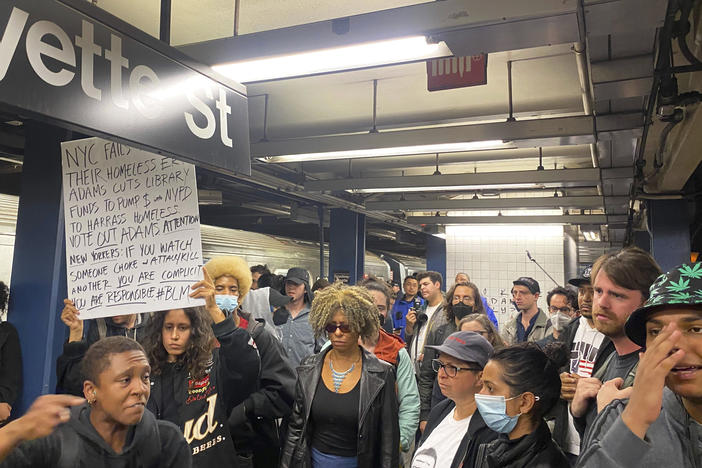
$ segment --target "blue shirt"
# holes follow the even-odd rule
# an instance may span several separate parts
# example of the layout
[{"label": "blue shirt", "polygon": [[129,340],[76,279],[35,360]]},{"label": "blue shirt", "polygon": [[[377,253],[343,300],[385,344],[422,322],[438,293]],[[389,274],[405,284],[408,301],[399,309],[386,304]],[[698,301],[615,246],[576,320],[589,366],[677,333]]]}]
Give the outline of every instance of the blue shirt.
[{"label": "blue shirt", "polygon": [[481,296],[482,301],[486,314],[490,320],[495,326],[499,331],[499,324],[497,319],[492,308],[488,305],[487,299],[483,296]]},{"label": "blue shirt", "polygon": [[276,326],[279,335],[284,348],[286,352],[290,363],[293,367],[297,367],[304,358],[315,353],[315,341],[314,332],[309,322],[309,318],[310,306],[306,302],[304,307],[294,319],[289,313],[285,323]]},{"label": "blue shirt", "polygon": [[[393,323],[393,329],[401,329],[400,335],[403,340],[405,340],[405,334],[406,316],[409,310],[413,306],[415,297],[408,301],[404,301],[404,294],[401,299],[396,300],[391,311],[391,316]],[[421,304],[423,305],[425,301],[421,298],[419,298]]]},{"label": "blue shirt", "polygon": [[526,341],[533,328],[534,325],[539,315],[538,313],[534,315],[530,321],[527,329],[525,330],[522,323],[522,313],[520,312],[515,319],[517,327],[516,330],[516,343],[522,343]]}]

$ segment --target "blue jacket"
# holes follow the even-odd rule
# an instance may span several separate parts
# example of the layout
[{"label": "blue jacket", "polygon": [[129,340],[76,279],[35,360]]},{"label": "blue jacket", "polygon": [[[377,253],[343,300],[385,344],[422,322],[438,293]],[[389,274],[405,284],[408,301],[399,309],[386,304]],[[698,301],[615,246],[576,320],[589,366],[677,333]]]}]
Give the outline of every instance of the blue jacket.
[{"label": "blue jacket", "polygon": [[[404,294],[401,299],[396,300],[391,311],[391,317],[393,321],[393,329],[401,329],[400,335],[403,340],[406,340],[405,335],[406,316],[410,308],[412,308],[416,296],[409,301],[404,301]],[[420,303],[424,305],[425,301],[419,296]]]},{"label": "blue jacket", "polygon": [[495,315],[493,310],[488,304],[487,299],[483,296],[481,296],[482,301],[486,312],[486,314],[490,320],[495,326],[499,330],[499,326],[498,321]]}]

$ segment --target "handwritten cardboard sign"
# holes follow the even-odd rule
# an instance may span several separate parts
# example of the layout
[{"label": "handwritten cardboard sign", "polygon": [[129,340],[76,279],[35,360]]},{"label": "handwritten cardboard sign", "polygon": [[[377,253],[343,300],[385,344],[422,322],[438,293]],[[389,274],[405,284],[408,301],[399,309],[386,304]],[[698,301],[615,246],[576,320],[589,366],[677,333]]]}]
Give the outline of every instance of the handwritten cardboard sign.
[{"label": "handwritten cardboard sign", "polygon": [[72,299],[84,319],[204,305],[203,299],[189,299],[190,286],[202,278],[202,257],[195,167],[190,164],[98,138],[90,138],[61,143],[65,225],[68,298]]}]

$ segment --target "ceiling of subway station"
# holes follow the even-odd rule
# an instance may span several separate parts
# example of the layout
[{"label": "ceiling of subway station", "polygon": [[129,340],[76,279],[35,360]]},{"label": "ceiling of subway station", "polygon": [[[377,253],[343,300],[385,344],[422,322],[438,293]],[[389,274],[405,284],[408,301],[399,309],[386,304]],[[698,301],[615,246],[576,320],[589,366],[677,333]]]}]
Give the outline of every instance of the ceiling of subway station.
[{"label": "ceiling of subway station", "polygon": [[[629,226],[641,227],[645,217],[629,217],[631,188],[653,80],[658,38],[665,16],[667,0],[492,0],[449,0],[438,2],[399,0],[172,0],[170,43],[204,63],[213,65],[244,56],[255,57],[292,49],[302,51],[334,42],[330,19],[350,17],[349,41],[355,42],[430,30],[431,36],[464,53],[488,52],[487,85],[432,92],[427,91],[427,69],[424,61],[285,79],[248,83],[253,176],[228,180],[203,171],[199,186],[223,193],[223,206],[203,206],[203,219],[238,228],[264,230],[281,229],[302,237],[314,237],[317,206],[349,208],[366,213],[371,227],[382,239],[417,245],[422,240],[414,232],[454,222],[449,216],[475,217],[480,222],[506,223],[510,215],[531,214],[541,222],[571,222],[592,230],[600,226],[601,243],[581,241],[583,255],[623,243]],[[367,148],[380,138],[397,141],[416,138],[438,138],[448,130],[454,135],[502,135],[518,148],[275,164],[264,162],[263,157],[294,152],[315,152],[315,148]],[[648,192],[681,192],[700,161],[692,153],[699,131],[694,106],[689,106],[684,121],[670,134],[667,145],[681,145],[648,180]],[[93,0],[98,6],[156,37],[159,33],[161,0]],[[498,199],[550,198],[549,217]],[[643,155],[651,162],[663,127],[654,116]],[[697,72],[680,75],[680,92],[699,88]],[[453,182],[463,174],[467,180],[494,180],[491,186],[464,188]],[[350,181],[379,189],[372,193],[338,189]],[[697,13],[695,9],[689,43],[693,52],[698,52]],[[512,99],[514,122],[506,122],[509,115],[508,62],[512,71]],[[418,184],[416,190],[389,190],[405,181]],[[371,30],[367,39],[354,34],[357,23]],[[5,123],[0,130],[12,139],[17,127]],[[373,134],[374,80],[377,84],[375,127],[380,134]],[[394,16],[410,19],[402,26],[386,20]],[[18,171],[17,165],[4,164],[0,172]],[[676,65],[686,63],[676,48]],[[575,53],[585,44],[581,62]]]}]

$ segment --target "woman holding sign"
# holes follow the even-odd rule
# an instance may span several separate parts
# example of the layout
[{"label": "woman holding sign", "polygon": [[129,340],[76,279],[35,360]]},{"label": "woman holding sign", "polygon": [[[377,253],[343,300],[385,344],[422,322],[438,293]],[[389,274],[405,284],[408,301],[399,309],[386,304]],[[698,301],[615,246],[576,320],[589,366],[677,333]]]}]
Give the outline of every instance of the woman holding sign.
[{"label": "woman holding sign", "polygon": [[227,318],[215,301],[215,285],[204,267],[204,279],[192,286],[191,297],[205,299],[205,307],[168,310],[154,313],[147,327],[144,345],[152,368],[151,383],[151,396],[147,405],[157,418],[173,422],[180,427],[191,449],[194,467],[237,466],[236,453],[227,423],[228,416],[234,407],[241,403],[255,390],[259,373],[259,361],[258,354],[248,333],[239,326],[239,317],[234,313]]}]

